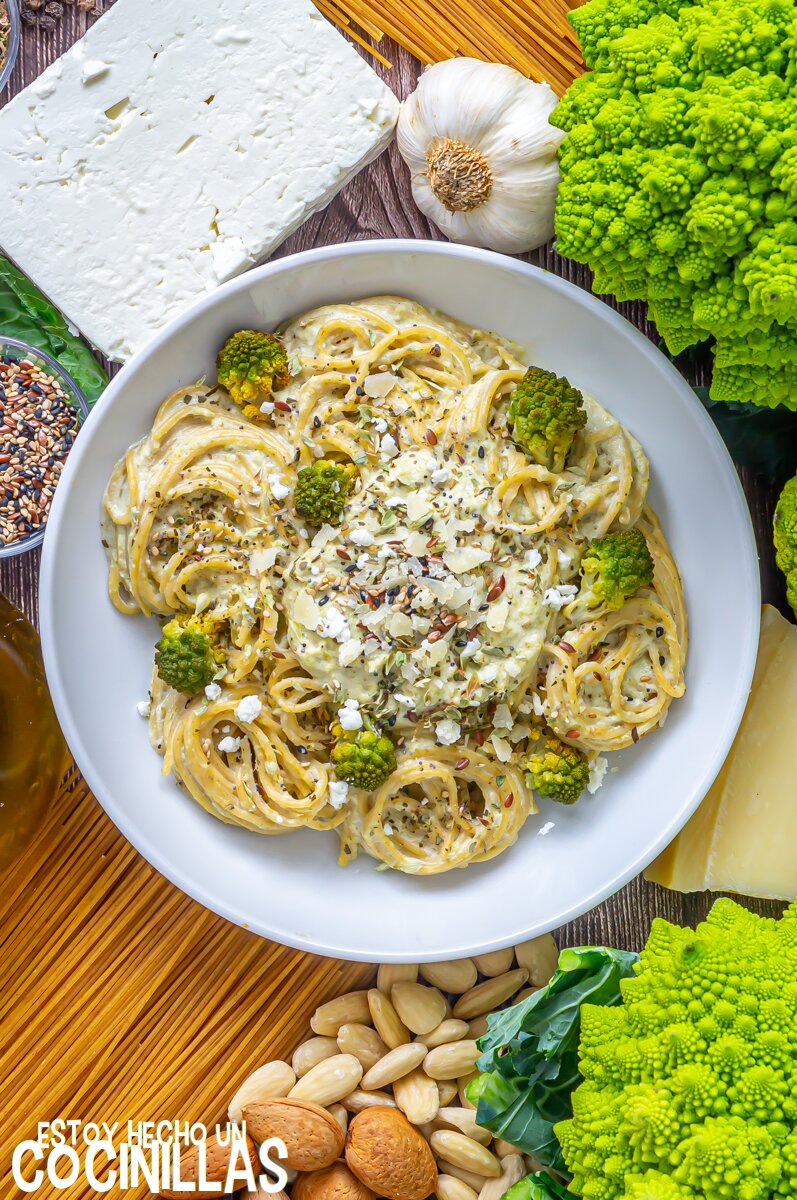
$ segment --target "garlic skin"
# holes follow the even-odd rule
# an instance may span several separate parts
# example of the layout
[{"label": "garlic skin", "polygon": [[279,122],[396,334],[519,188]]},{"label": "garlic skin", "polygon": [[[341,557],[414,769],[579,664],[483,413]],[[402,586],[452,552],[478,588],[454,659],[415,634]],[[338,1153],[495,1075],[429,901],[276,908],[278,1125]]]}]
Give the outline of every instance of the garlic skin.
[{"label": "garlic skin", "polygon": [[413,196],[419,208],[453,241],[509,253],[522,253],[542,245],[553,235],[555,198],[559,180],[557,149],[565,134],[549,124],[548,118],[558,101],[549,85],[532,82],[511,67],[469,58],[455,58],[433,65],[424,72],[415,91],[402,103],[397,132],[398,149],[411,171]]}]

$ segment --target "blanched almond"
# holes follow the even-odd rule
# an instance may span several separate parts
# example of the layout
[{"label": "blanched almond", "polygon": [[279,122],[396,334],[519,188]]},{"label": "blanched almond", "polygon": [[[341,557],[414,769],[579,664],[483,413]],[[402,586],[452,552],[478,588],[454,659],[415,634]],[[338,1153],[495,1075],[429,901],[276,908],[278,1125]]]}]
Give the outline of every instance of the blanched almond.
[{"label": "blanched almond", "polygon": [[355,1114],[362,1112],[367,1108],[381,1106],[396,1108],[396,1101],[389,1093],[382,1091],[368,1091],[360,1089],[356,1089],[343,1099],[342,1103],[350,1113]]},{"label": "blanched almond", "polygon": [[457,1093],[462,1106],[469,1109],[475,1109],[475,1105],[471,1103],[467,1096],[467,1088],[471,1081],[478,1077],[478,1072],[474,1071],[469,1074],[461,1077],[457,1081]]},{"label": "blanched almond", "polygon": [[346,1162],[355,1175],[379,1196],[392,1200],[425,1200],[434,1189],[437,1181],[437,1170],[429,1144],[420,1132],[414,1128],[403,1114],[396,1109],[375,1107],[367,1109],[353,1118],[349,1128],[346,1141]]},{"label": "blanched almond", "polygon": [[410,1041],[409,1031],[399,1017],[390,999],[377,989],[371,989],[367,994],[370,1014],[370,1018],[378,1034],[389,1049]]},{"label": "blanched almond", "polygon": [[338,1161],[323,1170],[298,1176],[291,1189],[291,1200],[374,1200],[374,1193],[353,1174],[343,1161]]},{"label": "blanched almond", "polygon": [[435,1123],[436,1128],[449,1128],[462,1133],[483,1145],[487,1146],[491,1143],[493,1134],[488,1130],[476,1124],[475,1111],[461,1107],[446,1107],[439,1110]]},{"label": "blanched almond", "polygon": [[258,1145],[271,1138],[280,1138],[285,1144],[288,1156],[280,1161],[287,1167],[300,1171],[316,1171],[330,1165],[339,1157],[345,1142],[344,1131],[332,1115],[323,1107],[297,1099],[285,1098],[249,1104],[244,1107],[243,1115],[247,1128]]},{"label": "blanched almond", "polygon": [[377,988],[389,997],[393,985],[398,982],[416,982],[418,975],[418,964],[383,964],[378,967],[377,980]]},{"label": "blanched almond", "polygon": [[454,1164],[450,1163],[438,1158],[438,1170],[442,1173],[444,1173],[460,1180],[478,1193],[485,1182],[485,1177],[466,1171]]},{"label": "blanched almond", "polygon": [[439,1098],[439,1106],[444,1107],[449,1106],[458,1093],[457,1081],[437,1081],[437,1085]]},{"label": "blanched almond", "polygon": [[382,1058],[363,1076],[362,1085],[364,1090],[372,1090],[384,1087],[406,1075],[421,1063],[427,1055],[427,1046],[417,1043],[406,1043],[391,1050]]},{"label": "blanched almond", "polygon": [[527,970],[530,981],[537,986],[541,986],[549,982],[558,964],[559,952],[556,944],[550,933],[519,944],[515,948],[515,955],[519,966]]},{"label": "blanched almond", "polygon": [[486,1177],[498,1177],[502,1174],[500,1161],[484,1146],[458,1131],[438,1130],[431,1135],[431,1147],[435,1154],[446,1161],[474,1174]]},{"label": "blanched almond", "polygon": [[342,1026],[337,1035],[337,1045],[342,1053],[353,1054],[360,1062],[366,1072],[388,1052],[388,1048],[375,1029],[360,1023],[350,1023]]},{"label": "blanched almond", "polygon": [[501,1200],[505,1193],[526,1174],[524,1161],[522,1156],[518,1154],[511,1154],[501,1159],[501,1173],[499,1177],[486,1181],[479,1194],[479,1200]]},{"label": "blanched almond", "polygon": [[519,968],[486,980],[461,996],[453,1008],[454,1016],[464,1019],[469,1019],[491,1011],[508,999],[525,984],[528,978],[528,970]]},{"label": "blanched almond", "polygon": [[419,1067],[394,1082],[393,1091],[398,1107],[402,1110],[413,1125],[423,1125],[434,1120],[439,1108],[439,1087]]},{"label": "blanched almond", "polygon": [[328,1106],[327,1110],[339,1124],[345,1134],[348,1126],[349,1115],[347,1110],[341,1102],[337,1102]]},{"label": "blanched almond", "polygon": [[341,1100],[359,1085],[363,1073],[361,1063],[351,1054],[338,1054],[319,1063],[298,1081],[289,1094],[289,1098],[311,1102],[323,1107]]},{"label": "blanched almond", "polygon": [[429,1049],[445,1044],[460,1040],[470,1036],[468,1023],[455,1018],[446,1018],[430,1032],[423,1036],[423,1041]]},{"label": "blanched almond", "polygon": [[[261,1170],[258,1154],[252,1139],[247,1135],[244,1148],[231,1137],[229,1144],[221,1146],[215,1134],[207,1138],[204,1143],[205,1157],[204,1177],[208,1184],[225,1184],[231,1158],[235,1157],[235,1161],[240,1165],[244,1157],[248,1156],[256,1178]],[[197,1185],[199,1170],[199,1151],[197,1146],[191,1145],[180,1156],[179,1177],[182,1185],[189,1184]],[[162,1189],[160,1195],[167,1200],[184,1200],[189,1194],[192,1200],[218,1200],[221,1188],[192,1190],[189,1193],[183,1185],[179,1190]]]},{"label": "blanched almond", "polygon": [[478,1194],[476,1190],[454,1176],[440,1174],[437,1181],[436,1194],[439,1200],[477,1200]]},{"label": "blanched almond", "polygon": [[487,1032],[488,1026],[488,1014],[482,1014],[469,1022],[469,1037],[475,1040],[481,1037]]},{"label": "blanched almond", "polygon": [[330,1000],[316,1009],[310,1022],[313,1033],[334,1038],[343,1024],[355,1022],[370,1023],[370,1016],[367,991],[361,990],[350,992]]},{"label": "blanched almond", "polygon": [[477,983],[477,969],[472,959],[466,958],[446,962],[426,963],[420,965],[420,973],[426,981],[446,993],[459,994],[468,990]]},{"label": "blanched almond", "polygon": [[514,960],[514,951],[512,947],[499,950],[481,955],[474,956],[474,961],[480,973],[488,977],[494,977],[505,973],[512,968]]},{"label": "blanched almond", "polygon": [[516,1146],[502,1139],[495,1139],[493,1149],[497,1156],[502,1160],[509,1155],[518,1154],[522,1155],[523,1151]]},{"label": "blanched almond", "polygon": [[301,1077],[320,1062],[340,1052],[336,1038],[319,1036],[309,1039],[300,1045],[293,1054],[292,1061],[292,1066],[296,1076]]},{"label": "blanched almond", "polygon": [[402,1023],[414,1033],[422,1036],[436,1027],[446,1016],[447,1004],[445,998],[437,988],[429,987],[417,983],[401,982],[394,985],[391,991],[391,1001]]},{"label": "blanched almond", "polygon": [[442,1045],[429,1051],[423,1062],[425,1072],[435,1080],[457,1079],[473,1071],[479,1055],[479,1050],[475,1041],[469,1039]]},{"label": "blanched almond", "polygon": [[240,1124],[242,1117],[242,1109],[247,1103],[287,1096],[296,1081],[296,1074],[290,1065],[282,1060],[274,1060],[263,1065],[250,1074],[240,1086],[230,1102],[228,1110],[229,1120]]}]

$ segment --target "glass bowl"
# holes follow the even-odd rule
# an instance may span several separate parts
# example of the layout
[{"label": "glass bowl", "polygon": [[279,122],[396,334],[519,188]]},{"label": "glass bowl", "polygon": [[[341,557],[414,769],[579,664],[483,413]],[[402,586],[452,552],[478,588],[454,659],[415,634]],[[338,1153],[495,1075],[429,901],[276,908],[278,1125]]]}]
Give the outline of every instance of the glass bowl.
[{"label": "glass bowl", "polygon": [[[0,357],[11,356],[19,360],[30,362],[57,380],[69,400],[78,413],[78,430],[90,411],[86,400],[81,390],[69,374],[48,354],[20,340],[0,335]],[[44,524],[32,533],[9,544],[0,543],[0,559],[17,556],[42,544],[46,524],[46,518]],[[2,437],[0,433],[0,450],[2,447]]]},{"label": "glass bowl", "polygon": [[3,0],[8,11],[9,23],[9,36],[6,48],[6,56],[0,71],[0,91],[5,86],[16,62],[20,45],[20,15],[17,0]]}]

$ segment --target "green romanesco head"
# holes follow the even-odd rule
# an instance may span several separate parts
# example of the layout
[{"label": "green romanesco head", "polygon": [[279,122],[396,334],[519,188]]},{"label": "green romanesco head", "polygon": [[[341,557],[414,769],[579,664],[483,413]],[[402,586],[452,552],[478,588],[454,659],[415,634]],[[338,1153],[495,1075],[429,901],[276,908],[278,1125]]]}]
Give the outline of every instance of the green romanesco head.
[{"label": "green romanesco head", "polygon": [[389,738],[375,730],[363,729],[356,732],[343,730],[336,722],[332,727],[332,733],[338,739],[331,752],[331,759],[337,779],[364,790],[372,791],[379,787],[396,769],[396,758],[393,744]]},{"label": "green romanesco head", "polygon": [[727,898],[717,901],[705,921],[692,931],[655,919],[635,977],[621,982],[621,1007],[583,1006],[579,1051],[582,1082],[572,1094],[572,1118],[555,1125],[574,1195],[602,1200],[778,1200],[797,1195],[797,963],[797,902],[779,920],[758,917]]},{"label": "green romanesco head", "polygon": [[526,774],[528,785],[543,798],[569,805],[577,801],[588,784],[590,771],[587,757],[573,745],[561,741],[548,730],[521,762]]},{"label": "green romanesco head", "polygon": [[163,627],[161,638],[156,644],[155,661],[158,675],[168,685],[178,691],[189,693],[201,692],[213,680],[223,660],[223,655],[216,643],[216,623],[205,617],[177,615]]},{"label": "green romanesco head", "polygon": [[227,339],[217,356],[217,376],[219,384],[227,389],[234,401],[242,407],[248,416],[260,415],[259,405],[268,399],[273,389],[286,385],[291,376],[285,347],[279,338],[272,334],[257,330],[239,330]]},{"label": "green romanesco head", "polygon": [[777,564],[786,577],[788,602],[797,616],[797,475],[788,481],[782,491],[777,504],[774,518],[773,533]]},{"label": "green romanesco head", "polygon": [[299,470],[294,495],[294,501],[297,512],[315,524],[339,525],[346,501],[351,493],[358,477],[358,470],[352,463],[344,464],[328,459],[317,459],[310,465]]},{"label": "green romanesco head", "polygon": [[[566,134],[559,151],[560,175],[555,220],[557,251],[593,269],[593,291],[622,300],[645,300],[671,355],[713,338],[718,358],[710,398],[797,409],[794,351],[797,345],[797,27],[793,0],[588,0],[568,14],[591,72],[577,79],[557,105],[551,118]],[[774,342],[763,361],[745,356],[749,334],[771,330]]]},{"label": "green romanesco head", "polygon": [[562,470],[576,434],[586,424],[587,416],[583,406],[583,395],[564,378],[538,367],[530,367],[512,395],[507,414],[507,421],[513,440],[540,465],[557,472]]},{"label": "green romanesco head", "polygon": [[578,599],[591,608],[619,609],[624,602],[641,588],[650,584],[653,578],[654,564],[643,533],[637,527],[620,532],[610,533],[590,543],[582,559],[581,566],[582,581]]}]

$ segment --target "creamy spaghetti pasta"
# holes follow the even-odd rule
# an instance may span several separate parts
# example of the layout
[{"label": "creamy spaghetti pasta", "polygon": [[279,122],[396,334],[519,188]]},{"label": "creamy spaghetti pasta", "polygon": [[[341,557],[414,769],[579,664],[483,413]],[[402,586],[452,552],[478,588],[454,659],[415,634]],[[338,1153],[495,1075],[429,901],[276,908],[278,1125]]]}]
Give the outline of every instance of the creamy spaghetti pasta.
[{"label": "creamy spaghetti pasta", "polygon": [[[344,864],[362,849],[391,868],[426,875],[490,858],[510,846],[537,804],[521,762],[531,741],[543,726],[588,756],[594,788],[605,769],[604,753],[628,746],[664,722],[671,701],[683,693],[687,632],[680,577],[659,525],[646,503],[649,464],[639,443],[596,400],[584,395],[585,420],[560,472],[537,465],[509,436],[507,404],[527,368],[509,343],[399,297],[377,297],[354,304],[332,304],[295,318],[279,332],[293,369],[291,378],[249,419],[221,387],[196,384],[165,399],[150,433],[119,461],[106,491],[103,522],[112,602],[124,614],[200,614],[213,620],[220,646],[217,679],[197,696],[174,691],[154,672],[149,717],[151,740],[171,773],[196,802],[220,819],[266,834],[303,828],[338,830]],[[654,565],[653,579],[615,609],[584,604],[580,562],[593,539],[634,527],[644,534]],[[376,728],[392,740],[396,761],[393,772],[370,792],[338,780],[331,760],[336,720],[346,729]],[[321,458],[355,466],[358,474],[338,524],[312,525],[294,506],[297,474]]]}]

